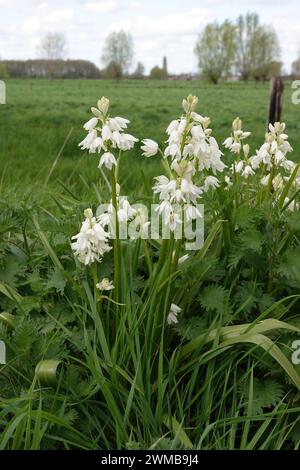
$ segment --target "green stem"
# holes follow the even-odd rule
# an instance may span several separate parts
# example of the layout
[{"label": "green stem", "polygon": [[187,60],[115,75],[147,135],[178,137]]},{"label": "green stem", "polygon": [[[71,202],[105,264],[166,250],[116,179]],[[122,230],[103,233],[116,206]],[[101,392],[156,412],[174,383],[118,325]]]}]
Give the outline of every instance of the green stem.
[{"label": "green stem", "polygon": [[250,181],[249,176],[246,181],[246,203],[249,207],[250,203]]},{"label": "green stem", "polygon": [[273,161],[272,163],[271,172],[270,172],[267,186],[265,194],[265,197],[263,199],[267,198],[271,195],[272,185],[275,170],[275,166]]},{"label": "green stem", "polygon": [[153,274],[152,263],[148,247],[147,242],[146,240],[143,240],[144,244],[144,248],[146,263],[147,263],[149,279]]},{"label": "green stem", "polygon": [[94,296],[96,301],[99,300],[100,296],[100,292],[98,290],[96,286],[98,282],[97,264],[95,263],[93,263],[91,267],[92,269],[93,280],[94,286]]},{"label": "green stem", "polygon": [[112,199],[112,204],[114,209],[115,221],[115,237],[113,242],[114,248],[114,269],[115,267],[114,276],[114,285],[115,287],[114,292],[116,301],[119,301],[119,295],[120,291],[119,287],[120,275],[120,247],[119,232],[118,209],[117,192],[116,185],[117,187],[116,174],[116,170],[114,167],[111,172]]}]

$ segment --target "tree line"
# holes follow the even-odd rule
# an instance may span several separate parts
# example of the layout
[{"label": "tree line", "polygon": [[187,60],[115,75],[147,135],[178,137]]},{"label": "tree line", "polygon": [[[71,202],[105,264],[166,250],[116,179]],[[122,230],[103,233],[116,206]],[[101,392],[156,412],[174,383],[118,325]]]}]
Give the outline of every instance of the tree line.
[{"label": "tree line", "polygon": [[[259,16],[255,13],[249,13],[245,15],[240,15],[235,22],[226,19],[223,23],[214,22],[207,25],[197,39],[194,51],[197,56],[200,76],[214,83],[231,76],[243,80],[253,79],[257,81],[266,80],[273,76],[281,75],[282,69],[279,41],[274,28],[270,25],[260,23]],[[108,34],[105,41],[101,58],[104,68],[100,70],[95,64],[86,60],[65,60],[67,53],[67,42],[65,36],[59,33],[47,33],[42,39],[38,49],[40,59],[23,61],[19,60],[0,61],[0,78],[12,77],[19,78],[109,78],[120,79],[124,77],[128,77],[141,79],[145,77],[145,67],[140,61],[132,74],[131,72],[134,55],[134,46],[131,34],[122,30]],[[167,57],[164,57],[162,67],[155,65],[150,72],[149,77],[153,79],[168,79]],[[300,51],[299,58],[292,63],[292,75],[296,77],[300,76]]]},{"label": "tree line", "polygon": [[273,76],[281,73],[282,64],[280,61],[280,49],[278,37],[274,29],[271,25],[260,24],[259,17],[256,13],[247,13],[249,14],[239,16],[235,23],[226,20],[222,23],[215,22],[207,25],[202,33],[199,37],[195,49],[195,53],[198,59],[199,70],[203,76],[213,83],[217,83],[222,78],[232,75],[236,76],[243,80],[266,80]]}]

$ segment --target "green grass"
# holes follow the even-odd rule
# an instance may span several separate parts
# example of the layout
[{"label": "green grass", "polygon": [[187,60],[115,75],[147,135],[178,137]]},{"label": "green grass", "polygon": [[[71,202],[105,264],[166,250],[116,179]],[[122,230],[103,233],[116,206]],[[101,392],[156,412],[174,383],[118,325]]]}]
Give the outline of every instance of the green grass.
[{"label": "green grass", "polygon": [[[40,183],[45,181],[55,158],[71,129],[73,130],[53,175],[52,181],[58,177],[75,185],[78,192],[82,186],[82,181],[78,177],[78,173],[91,179],[93,173],[95,156],[83,157],[77,145],[85,135],[81,124],[90,117],[90,107],[103,95],[111,99],[111,113],[129,118],[131,122],[129,132],[141,139],[148,137],[163,143],[165,136],[164,131],[171,119],[178,116],[178,103],[191,92],[199,97],[198,113],[211,116],[214,135],[220,144],[230,133],[232,120],[239,115],[244,122],[243,128],[252,132],[252,152],[259,148],[264,139],[269,95],[269,84],[241,83],[224,83],[217,86],[197,81],[171,81],[167,82],[153,81],[122,81],[118,83],[104,80],[83,81],[79,80],[7,80],[7,105],[0,107],[1,136],[0,145],[0,172],[10,184],[36,181]],[[298,137],[300,126],[298,117],[299,107],[291,103],[291,86],[287,83],[284,95],[282,120],[286,122],[290,141],[295,150],[293,159],[300,156],[300,143]],[[129,158],[123,178],[129,190],[136,188],[136,179],[140,177],[140,167],[149,175],[155,174],[156,170],[154,163],[141,158],[138,146]]]},{"label": "green grass", "polygon": [[[163,143],[167,124],[179,115],[181,100],[191,92],[199,97],[198,113],[212,117],[213,134],[220,143],[230,134],[232,120],[238,115],[244,120],[243,129],[253,131],[249,141],[253,150],[263,144],[269,91],[268,85],[234,83],[212,86],[199,82],[99,81],[9,81],[7,105],[0,108],[2,138],[0,142],[0,340],[6,343],[8,363],[0,366],[0,449],[206,449],[300,449],[300,367],[291,364],[291,344],[300,334],[300,233],[299,210],[291,214],[269,188],[260,184],[261,173],[257,173],[249,182],[237,177],[229,189],[223,180],[218,189],[205,194],[205,242],[203,248],[192,253],[183,264],[176,263],[185,250],[175,241],[115,242],[116,252],[107,253],[101,263],[86,268],[75,259],[70,246],[71,237],[78,232],[85,209],[111,197],[97,167],[97,157],[80,151],[77,144],[85,135],[81,125],[90,118],[90,108],[103,94],[111,99],[111,115],[127,116],[132,122],[128,131],[140,138],[150,137]],[[121,158],[121,185],[131,201],[152,201],[151,177],[163,171],[158,159],[142,158],[138,147]],[[287,84],[282,113],[294,151],[291,158],[298,159],[300,150],[298,108],[290,103],[290,91]],[[114,280],[115,290],[102,299],[95,285],[103,276]],[[183,309],[178,324],[170,326],[165,322],[172,301]],[[295,172],[286,183],[282,195],[293,194]],[[72,132],[52,172],[53,164],[72,128]]]}]

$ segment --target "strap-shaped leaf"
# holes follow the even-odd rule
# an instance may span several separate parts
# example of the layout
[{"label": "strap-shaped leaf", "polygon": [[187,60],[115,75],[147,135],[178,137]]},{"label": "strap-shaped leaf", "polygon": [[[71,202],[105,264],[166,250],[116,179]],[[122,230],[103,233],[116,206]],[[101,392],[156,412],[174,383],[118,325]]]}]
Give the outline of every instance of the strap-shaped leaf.
[{"label": "strap-shaped leaf", "polygon": [[36,367],[35,372],[37,378],[40,382],[40,383],[44,385],[51,386],[55,385],[57,382],[57,376],[58,368],[62,363],[62,361],[55,359],[47,359],[39,362]]}]

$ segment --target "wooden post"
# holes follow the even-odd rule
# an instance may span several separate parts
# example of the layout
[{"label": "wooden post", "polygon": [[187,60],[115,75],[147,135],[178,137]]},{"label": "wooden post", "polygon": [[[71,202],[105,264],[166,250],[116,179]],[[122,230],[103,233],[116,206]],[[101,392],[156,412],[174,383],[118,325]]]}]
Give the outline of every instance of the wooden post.
[{"label": "wooden post", "polygon": [[271,86],[270,99],[269,108],[268,123],[274,124],[276,122],[280,122],[281,118],[281,113],[282,109],[281,100],[284,89],[284,85],[283,80],[281,77],[274,77],[271,81]]}]

